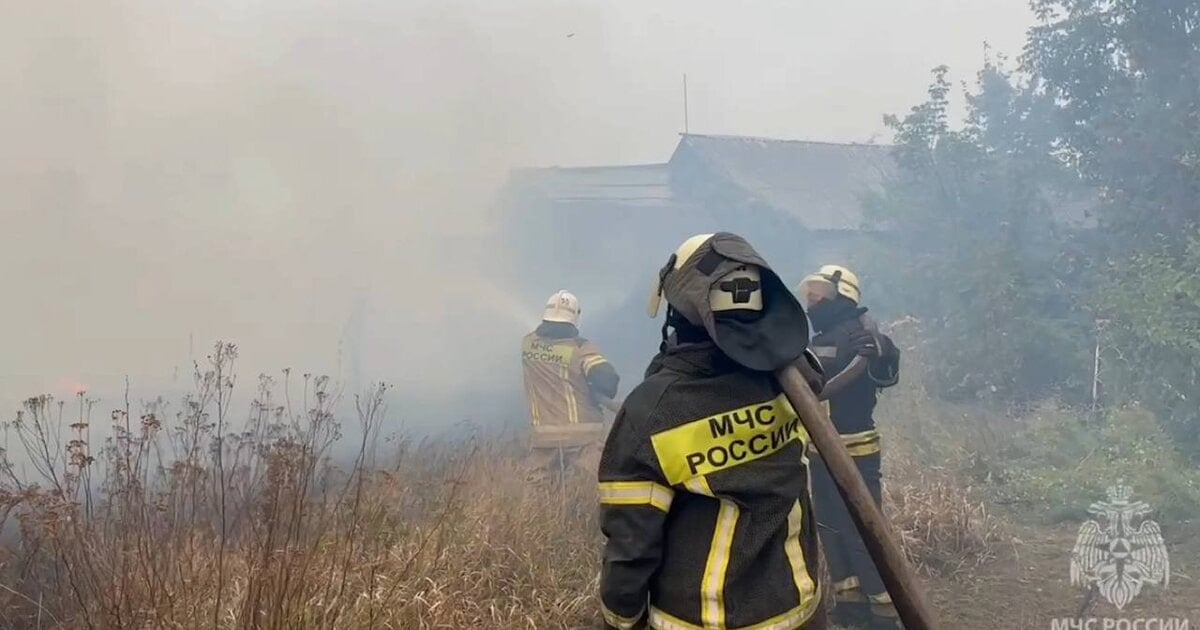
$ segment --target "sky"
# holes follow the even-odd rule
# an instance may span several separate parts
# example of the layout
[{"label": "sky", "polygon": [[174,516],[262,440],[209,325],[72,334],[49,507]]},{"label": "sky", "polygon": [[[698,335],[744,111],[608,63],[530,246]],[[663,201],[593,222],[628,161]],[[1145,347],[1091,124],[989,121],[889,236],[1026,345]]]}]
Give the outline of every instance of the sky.
[{"label": "sky", "polygon": [[362,338],[364,374],[435,396],[506,381],[517,367],[507,350],[535,321],[540,305],[513,304],[496,274],[506,255],[495,247],[492,200],[511,167],[661,162],[669,156],[684,125],[682,75],[688,76],[688,119],[691,132],[886,143],[882,114],[903,112],[922,99],[934,65],[949,64],[956,80],[970,80],[984,60],[984,44],[1015,57],[1032,16],[1021,0],[658,1],[463,0],[44,0],[0,6],[0,212],[5,233],[0,250],[0,285],[7,299],[0,330],[0,410],[28,394],[94,386],[126,374],[149,388],[174,386],[217,338],[239,343],[244,376],[283,368],[328,373],[339,371],[339,340],[357,296],[369,295]]},{"label": "sky", "polygon": [[[971,81],[985,58],[985,41],[995,51],[1017,57],[1033,17],[1024,0],[850,0],[831,2],[765,0],[740,3],[682,0],[665,2],[611,2],[565,3],[556,6],[586,6],[555,24],[575,36],[557,42],[541,28],[527,36],[546,36],[554,89],[538,107],[542,132],[530,140],[534,163],[568,165],[662,161],[673,148],[676,134],[684,129],[682,76],[688,75],[688,120],[691,132],[853,142],[888,142],[889,136],[881,121],[883,113],[902,113],[922,99],[933,67],[949,64],[957,81]],[[513,26],[514,40],[528,26]]]}]

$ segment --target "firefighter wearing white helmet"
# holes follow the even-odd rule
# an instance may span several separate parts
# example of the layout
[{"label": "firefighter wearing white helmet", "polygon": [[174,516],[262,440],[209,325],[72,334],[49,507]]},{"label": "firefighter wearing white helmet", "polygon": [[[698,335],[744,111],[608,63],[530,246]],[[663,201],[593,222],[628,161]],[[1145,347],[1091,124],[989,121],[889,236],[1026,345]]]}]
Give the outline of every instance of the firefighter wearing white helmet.
[{"label": "firefighter wearing white helmet", "polygon": [[567,469],[576,468],[594,475],[604,429],[604,417],[600,401],[615,398],[619,383],[618,374],[594,343],[580,336],[578,326],[581,312],[578,297],[564,290],[551,295],[547,300],[539,326],[522,340],[523,377],[531,424],[530,481],[543,481],[550,477],[559,477]]},{"label": "firefighter wearing white helmet", "polygon": [[840,295],[858,305],[861,297],[860,283],[857,275],[844,266],[831,264],[822,266],[817,272],[806,277],[801,283],[800,293],[810,305],[816,302],[810,300],[810,296],[816,300],[832,298],[832,294]]},{"label": "firefighter wearing white helmet", "polygon": [[[805,302],[814,333],[812,348],[823,364],[829,378],[822,394],[833,422],[877,503],[881,501],[881,445],[873,414],[879,391],[898,382],[899,351],[866,315],[867,309],[860,305],[862,294],[858,277],[843,265],[826,265],[802,281],[797,292]],[[813,491],[822,528],[822,539],[832,578],[836,605],[833,612],[833,620],[837,625],[855,628],[897,628],[896,612],[863,542],[826,467],[818,456],[813,457]]]},{"label": "firefighter wearing white helmet", "polygon": [[803,308],[779,278],[744,239],[729,233],[698,235],[684,242],[663,267],[651,297],[650,314],[656,316],[665,300],[667,308],[663,345],[645,380],[627,396],[606,441],[598,472],[602,533],[607,537],[599,586],[603,616],[609,628],[730,629],[736,628],[823,629],[816,526],[808,489],[807,434],[772,372],[804,357],[809,334]]}]

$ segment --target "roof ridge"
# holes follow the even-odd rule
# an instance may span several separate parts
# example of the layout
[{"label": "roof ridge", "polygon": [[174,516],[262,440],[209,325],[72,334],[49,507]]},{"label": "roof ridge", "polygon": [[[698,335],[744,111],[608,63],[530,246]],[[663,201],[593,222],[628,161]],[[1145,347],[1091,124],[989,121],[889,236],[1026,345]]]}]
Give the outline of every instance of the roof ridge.
[{"label": "roof ridge", "polygon": [[552,171],[558,170],[567,171],[604,170],[639,169],[656,168],[668,168],[667,162],[653,162],[651,163],[608,165],[564,166],[557,165],[549,166],[531,166],[515,167],[509,170],[513,172]]},{"label": "roof ridge", "polygon": [[845,147],[892,148],[896,145],[856,142],[841,142],[818,140],[775,138],[760,136],[756,136],[721,134],[704,134],[680,133],[681,139],[694,138],[721,140],[736,140],[762,142],[800,144]]}]

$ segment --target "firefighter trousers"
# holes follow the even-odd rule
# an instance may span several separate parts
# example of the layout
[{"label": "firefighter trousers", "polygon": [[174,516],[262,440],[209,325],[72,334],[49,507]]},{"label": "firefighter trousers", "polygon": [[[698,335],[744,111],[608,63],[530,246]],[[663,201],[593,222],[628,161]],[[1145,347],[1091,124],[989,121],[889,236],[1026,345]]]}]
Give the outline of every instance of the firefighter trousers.
[{"label": "firefighter trousers", "polygon": [[[815,455],[812,459],[812,489],[821,541],[827,560],[835,597],[839,600],[853,599],[855,590],[871,602],[890,602],[881,578],[824,462]],[[879,452],[853,458],[877,505],[882,505],[881,458]]]},{"label": "firefighter trousers", "polygon": [[528,480],[534,483],[557,482],[572,474],[582,474],[594,478],[597,474],[600,453],[598,444],[589,444],[580,446],[560,447],[532,447],[528,457]]}]

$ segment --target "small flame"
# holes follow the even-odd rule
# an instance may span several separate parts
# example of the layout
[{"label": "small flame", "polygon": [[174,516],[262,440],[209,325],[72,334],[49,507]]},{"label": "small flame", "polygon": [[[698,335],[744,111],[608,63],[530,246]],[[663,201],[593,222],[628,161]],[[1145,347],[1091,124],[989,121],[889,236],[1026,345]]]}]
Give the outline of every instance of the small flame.
[{"label": "small flame", "polygon": [[55,390],[60,391],[65,391],[77,396],[83,394],[89,390],[89,386],[78,378],[72,377],[59,377]]}]

